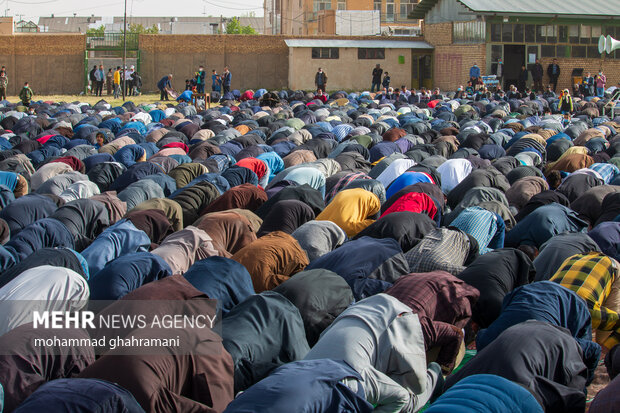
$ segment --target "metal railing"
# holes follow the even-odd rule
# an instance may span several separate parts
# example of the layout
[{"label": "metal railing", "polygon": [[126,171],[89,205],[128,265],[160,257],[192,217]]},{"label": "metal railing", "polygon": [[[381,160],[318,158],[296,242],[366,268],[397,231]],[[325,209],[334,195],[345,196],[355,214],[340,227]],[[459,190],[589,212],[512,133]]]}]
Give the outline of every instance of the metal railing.
[{"label": "metal railing", "polygon": [[[97,34],[87,34],[86,39],[86,48],[89,50],[116,50],[123,49],[123,33],[104,33],[103,35]],[[126,33],[127,46],[127,50],[139,50],[139,33]]]}]

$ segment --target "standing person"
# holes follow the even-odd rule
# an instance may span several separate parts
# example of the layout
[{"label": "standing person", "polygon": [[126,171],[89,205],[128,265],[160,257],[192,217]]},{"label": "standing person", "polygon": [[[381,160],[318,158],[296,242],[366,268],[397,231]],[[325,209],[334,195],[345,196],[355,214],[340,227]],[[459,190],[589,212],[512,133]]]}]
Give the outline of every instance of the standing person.
[{"label": "standing person", "polygon": [[495,75],[498,82],[498,89],[503,89],[503,84],[504,66],[503,59],[500,57],[497,62],[495,66],[495,70],[493,74]]},{"label": "standing person", "polygon": [[133,80],[134,66],[131,66],[130,69],[125,71],[125,75],[126,93],[127,96],[132,96],[133,94]]},{"label": "standing person", "polygon": [[112,94],[113,90],[113,84],[114,86],[113,77],[114,75],[112,71],[112,68],[109,68],[109,70],[106,75],[106,86],[107,94],[108,96]]},{"label": "standing person", "polygon": [[169,99],[168,94],[168,90],[166,89],[171,88],[172,73],[161,78],[159,82],[157,83],[157,87],[160,91],[160,100],[164,100],[168,101]]},{"label": "standing person", "polygon": [[20,92],[19,94],[19,98],[21,99],[23,105],[25,106],[29,106],[32,98],[34,94],[32,90],[29,86],[29,82],[25,82],[24,86]]},{"label": "standing person", "polygon": [[232,75],[228,67],[225,67],[221,79],[223,90],[223,95],[224,95],[230,91]]},{"label": "standing person", "polygon": [[478,78],[481,76],[481,72],[479,67],[478,67],[476,62],[475,61],[472,67],[471,67],[469,72],[470,80],[471,80],[473,84],[476,80]]},{"label": "standing person", "polygon": [[568,89],[564,89],[560,96],[560,100],[558,106],[559,111],[561,112],[564,117],[564,122],[567,123],[570,121],[572,110],[573,112],[573,101]]},{"label": "standing person", "polygon": [[95,74],[96,74],[97,70],[97,66],[95,64],[89,74],[89,79],[91,86],[91,92],[92,94],[96,94],[96,82],[97,82]]},{"label": "standing person", "polygon": [[381,80],[383,72],[383,70],[380,66],[380,64],[377,64],[375,68],[373,69],[372,74],[372,80],[371,93],[377,91],[379,91],[381,87]]},{"label": "standing person", "polygon": [[142,81],[141,77],[137,71],[133,71],[132,76],[132,86],[133,84],[132,92],[134,96],[139,96],[141,93]]},{"label": "standing person", "polygon": [[221,91],[221,81],[219,75],[218,75],[216,70],[212,70],[212,77],[211,75],[212,81],[212,91],[220,93]]},{"label": "standing person", "polygon": [[1,70],[0,71],[0,100],[6,100],[6,92],[8,85],[8,77],[5,70],[3,69]]},{"label": "standing person", "polygon": [[96,84],[95,95],[98,96],[102,96],[103,84],[104,84],[105,76],[103,65],[100,65],[96,72],[95,71]]},{"label": "standing person", "polygon": [[323,72],[322,68],[318,68],[318,70],[315,76],[315,85],[317,89],[317,91],[319,90],[324,91],[326,90],[327,78],[326,74]]},{"label": "standing person", "polygon": [[120,66],[117,66],[113,76],[114,90],[114,99],[118,99],[120,94],[121,94],[121,70]]},{"label": "standing person", "polygon": [[587,96],[595,96],[594,81],[594,77],[592,77],[591,73],[587,72],[585,77],[583,79],[584,95]]},{"label": "standing person", "polygon": [[196,83],[197,87],[197,93],[202,94],[204,94],[205,90],[205,80],[206,74],[204,70],[204,67],[201,65],[198,70],[195,74]]},{"label": "standing person", "polygon": [[542,79],[543,77],[543,67],[540,63],[539,59],[536,59],[535,62],[534,66],[532,68],[532,77],[534,82],[533,91],[537,93],[543,91]]},{"label": "standing person", "polygon": [[525,65],[522,65],[522,66],[519,73],[518,80],[518,90],[521,92],[525,92],[527,80],[528,80],[528,71]]},{"label": "standing person", "polygon": [[556,58],[554,58],[552,62],[547,68],[547,73],[550,79],[549,83],[553,85],[553,90],[555,93],[557,86],[557,82],[561,72],[558,62]]},{"label": "standing person", "polygon": [[599,98],[603,98],[604,96],[606,80],[606,77],[601,70],[595,77],[596,93],[596,94]]},{"label": "standing person", "polygon": [[389,72],[385,72],[385,74],[382,83],[383,88],[387,90],[388,89],[389,89],[391,81],[391,77],[389,76]]}]

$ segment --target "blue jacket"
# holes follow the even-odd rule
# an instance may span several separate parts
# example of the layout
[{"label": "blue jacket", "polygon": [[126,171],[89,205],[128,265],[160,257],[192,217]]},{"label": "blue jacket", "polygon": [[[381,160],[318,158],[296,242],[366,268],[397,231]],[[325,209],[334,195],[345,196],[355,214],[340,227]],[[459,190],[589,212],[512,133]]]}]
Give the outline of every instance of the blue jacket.
[{"label": "blue jacket", "polygon": [[223,73],[221,76],[222,80],[222,84],[225,86],[230,86],[231,84],[232,75],[231,72],[227,72],[229,73]]},{"label": "blue jacket", "polygon": [[166,76],[162,77],[157,84],[158,89],[162,90],[166,88],[171,88],[171,84],[169,79],[168,78],[167,74]]},{"label": "blue jacket", "polygon": [[[224,413],[260,412],[267,413],[278,413],[345,412],[371,413],[374,407],[366,401],[360,375],[356,371],[343,361],[322,359],[298,361],[281,366],[266,378],[251,387],[230,403]],[[359,381],[357,393],[340,381],[348,378],[353,378]]]},{"label": "blue jacket", "polygon": [[481,73],[480,68],[477,66],[472,66],[470,69],[469,76],[470,74],[470,78],[476,78],[480,77]]},{"label": "blue jacket", "polygon": [[532,413],[543,413],[542,407],[531,393],[523,387],[511,381],[499,376],[487,374],[468,376],[453,386],[431,405],[425,412],[430,413],[443,413],[447,412],[462,413],[493,412]]}]

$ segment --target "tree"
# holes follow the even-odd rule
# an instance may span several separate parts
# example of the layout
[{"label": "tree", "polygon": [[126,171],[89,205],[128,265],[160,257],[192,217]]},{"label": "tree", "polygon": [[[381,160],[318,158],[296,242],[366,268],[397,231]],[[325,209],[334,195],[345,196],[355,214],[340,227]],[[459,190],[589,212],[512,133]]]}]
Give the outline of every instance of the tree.
[{"label": "tree", "polygon": [[142,24],[138,24],[132,23],[133,24],[129,24],[128,31],[128,33],[149,34],[158,34],[159,30],[157,26],[155,25],[149,28],[145,28]]},{"label": "tree", "polygon": [[98,27],[100,28],[91,28],[86,31],[87,35],[94,36],[103,37],[105,33],[105,27],[106,26],[102,25]]},{"label": "tree", "polygon": [[256,30],[250,26],[242,26],[237,18],[233,17],[226,25],[226,34],[256,34]]}]

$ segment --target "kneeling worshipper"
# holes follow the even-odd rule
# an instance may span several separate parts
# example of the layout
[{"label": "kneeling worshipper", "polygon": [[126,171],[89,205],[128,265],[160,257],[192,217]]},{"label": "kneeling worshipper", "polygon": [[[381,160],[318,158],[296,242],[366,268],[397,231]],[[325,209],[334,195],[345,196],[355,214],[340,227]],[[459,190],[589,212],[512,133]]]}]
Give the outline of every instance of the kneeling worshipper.
[{"label": "kneeling worshipper", "polygon": [[373,409],[373,405],[366,400],[364,386],[361,375],[345,362],[326,359],[305,360],[288,363],[280,367],[267,377],[251,387],[230,403],[224,413],[252,413],[257,412],[274,413],[354,412],[361,413],[380,412],[380,408]]},{"label": "kneeling worshipper", "polygon": [[620,345],[616,345],[607,355],[605,359],[605,365],[611,381],[608,385],[597,394],[589,407],[589,413],[616,413],[620,412],[620,377],[617,376],[620,372]]},{"label": "kneeling worshipper", "polygon": [[431,232],[427,233],[420,243],[419,243],[405,254],[411,272],[430,272],[438,270],[444,271],[456,275],[463,271],[466,267],[478,254],[478,245],[475,239],[464,232],[455,228],[436,228]]},{"label": "kneeling worshipper", "polygon": [[619,297],[611,295],[613,283],[617,282],[619,268],[618,261],[599,252],[592,252],[585,254],[579,254],[568,258],[550,280],[559,284],[575,292],[586,301],[592,318],[592,329],[597,330],[596,341],[608,350],[620,343],[620,321],[618,314],[620,307]]},{"label": "kneeling worshipper", "polygon": [[321,359],[342,360],[352,367],[363,379],[362,385],[366,400],[376,406],[375,412],[415,412],[424,406],[436,390],[441,390],[443,379],[439,365],[431,363],[427,370],[424,337],[418,316],[407,306],[395,298],[385,294],[377,294],[353,305],[346,310],[326,329],[317,343],[306,356],[304,360],[316,360]]},{"label": "kneeling worshipper", "polygon": [[506,248],[493,251],[479,257],[462,272],[457,275],[459,279],[476,288],[480,292],[480,296],[473,308],[472,318],[474,330],[479,327],[486,328],[501,314],[502,305],[505,295],[517,287],[531,282],[535,274],[533,263],[523,251],[511,248]]},{"label": "kneeling worshipper", "polygon": [[398,279],[385,293],[398,299],[409,307],[418,316],[424,336],[427,355],[427,360],[435,361],[441,366],[444,373],[450,373],[455,366],[459,364],[465,354],[464,337],[462,330],[469,321],[472,312],[472,308],[480,295],[479,291],[449,273],[441,271],[427,273],[409,274]]},{"label": "kneeling worshipper", "polygon": [[544,413],[543,409],[534,396],[523,386],[499,376],[490,374],[476,374],[463,379],[454,385],[441,396],[427,409],[424,413],[447,413],[451,412],[468,413],[491,412],[530,413]]},{"label": "kneeling worshipper", "polygon": [[578,254],[582,254],[590,252],[600,252],[600,249],[596,242],[587,234],[583,233],[562,233],[551,238],[540,247],[539,253],[533,261],[536,271],[535,281],[539,281],[548,280],[560,267],[565,260],[570,257]]},{"label": "kneeling worshipper", "polygon": [[319,221],[330,221],[335,223],[344,230],[349,237],[353,237],[374,222],[380,210],[381,206],[379,198],[373,193],[364,189],[357,188],[340,191],[334,198],[316,218]]},{"label": "kneeling worshipper", "polygon": [[309,349],[305,336],[303,320],[298,310],[284,295],[271,291],[267,291],[250,297],[229,311],[221,322],[224,349],[232,356],[234,367],[234,382],[235,394],[246,389],[269,375],[272,370],[284,364],[301,359],[308,353]]},{"label": "kneeling worshipper", "polygon": [[145,411],[130,392],[117,384],[102,380],[73,378],[71,379],[57,379],[45,384],[37,389],[31,396],[14,411],[21,413],[36,413],[45,411],[54,412],[89,413],[95,412],[106,413],[115,413],[119,412],[130,413],[144,413]]},{"label": "kneeling worshipper", "polygon": [[444,391],[447,391],[466,377],[482,374],[490,374],[497,375],[521,385],[531,392],[546,412],[551,413],[581,413],[585,411],[586,394],[585,389],[588,373],[587,368],[583,361],[581,348],[568,330],[545,322],[530,320],[509,328],[476,355],[456,373],[446,378]]},{"label": "kneeling worshipper", "polygon": [[[69,340],[86,340],[88,345],[78,345],[63,347],[54,341],[59,332],[52,329],[36,328],[29,322],[14,329],[0,337],[0,382],[3,392],[4,411],[10,412],[16,408],[39,387],[47,382],[58,379],[76,377],[82,370],[95,361],[95,352],[90,343],[88,332],[80,329],[62,329],[62,338]],[[36,339],[55,342],[49,346],[34,345]]]},{"label": "kneeling worshipper", "polygon": [[548,281],[541,281],[519,287],[507,294],[504,298],[500,315],[489,327],[478,332],[476,338],[476,348],[479,352],[494,341],[503,331],[512,326],[528,320],[539,320],[568,329],[583,351],[584,362],[589,370],[588,384],[592,379],[601,354],[601,347],[596,343],[592,341],[592,328],[591,317],[585,301],[574,292],[556,283]]},{"label": "kneeling worshipper", "polygon": [[275,231],[261,237],[236,252],[231,258],[245,266],[252,277],[254,289],[257,293],[273,289],[294,274],[303,270],[309,263],[306,253],[292,236],[281,231]]},{"label": "kneeling worshipper", "polygon": [[[132,331],[132,336],[139,340],[155,337],[172,343],[178,338],[182,348],[169,344],[156,354],[141,354],[136,347],[132,349],[133,355],[127,355],[127,348],[119,347],[109,351],[81,372],[79,377],[105,380],[117,384],[130,391],[145,411],[165,413],[172,412],[221,412],[233,398],[233,364],[231,356],[222,345],[222,338],[209,328],[190,328],[183,329],[145,329]],[[212,313],[213,309],[205,294],[195,288],[182,276],[177,274],[147,284],[133,291],[106,308],[100,313],[104,316],[120,311],[140,314],[140,308],[144,309],[144,301],[150,300],[183,301],[194,311],[206,314]],[[167,314],[169,307],[159,305],[154,313],[160,317]],[[115,329],[114,333],[124,338],[130,331]]]}]

